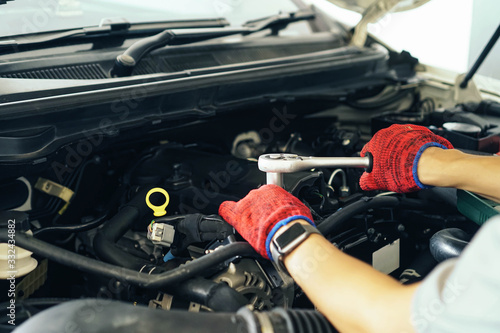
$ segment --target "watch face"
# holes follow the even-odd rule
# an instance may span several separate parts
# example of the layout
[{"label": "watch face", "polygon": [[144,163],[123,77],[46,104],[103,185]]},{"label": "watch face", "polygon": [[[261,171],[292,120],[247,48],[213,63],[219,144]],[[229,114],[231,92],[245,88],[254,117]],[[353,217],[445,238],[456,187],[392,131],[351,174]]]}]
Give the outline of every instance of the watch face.
[{"label": "watch face", "polygon": [[296,223],[293,225],[282,234],[276,238],[276,243],[280,249],[282,249],[300,236],[306,232],[305,228],[299,223]]}]

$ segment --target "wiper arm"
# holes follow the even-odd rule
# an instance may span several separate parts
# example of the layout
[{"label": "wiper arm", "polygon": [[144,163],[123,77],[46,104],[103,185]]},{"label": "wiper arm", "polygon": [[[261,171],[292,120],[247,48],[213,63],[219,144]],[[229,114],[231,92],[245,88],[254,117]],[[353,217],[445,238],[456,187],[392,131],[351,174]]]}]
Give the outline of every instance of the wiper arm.
[{"label": "wiper arm", "polygon": [[250,20],[243,24],[244,27],[247,27],[253,30],[251,33],[261,31],[267,29],[271,29],[273,34],[277,34],[281,30],[285,29],[290,23],[298,22],[299,21],[310,20],[315,18],[315,13],[311,11],[296,11],[298,12],[286,13],[280,13],[280,14],[257,19]]},{"label": "wiper arm", "polygon": [[114,32],[124,32],[128,30],[131,24],[121,24],[119,25],[113,25],[82,28],[65,31],[41,35],[33,37],[21,37],[18,39],[11,39],[4,41],[0,41],[0,46],[3,47],[9,46],[16,47],[21,47],[27,45],[34,45],[55,42],[68,39],[74,37],[87,37],[97,35],[108,35]]},{"label": "wiper arm", "polygon": [[281,14],[260,19],[249,21],[244,24],[239,28],[232,28],[228,27],[224,28],[200,29],[174,29],[166,30],[156,35],[145,38],[137,42],[131,46],[122,54],[117,57],[114,65],[110,73],[111,77],[118,77],[129,76],[132,72],[134,68],[145,55],[154,50],[169,45],[182,45],[222,37],[239,34],[246,35],[265,30],[271,28],[273,35],[285,28],[291,23],[299,21],[314,19],[315,15],[313,11],[299,11],[294,13]]},{"label": "wiper arm", "polygon": [[123,36],[127,38],[136,35],[146,35],[163,31],[167,28],[171,29],[176,28],[205,28],[224,27],[229,25],[228,21],[222,18],[217,18],[213,19],[175,21],[159,22],[137,23],[132,24],[126,20],[122,19],[104,19],[99,26],[81,28],[55,32],[41,33],[33,35],[25,36],[24,35],[8,37],[4,39],[0,39],[0,51],[5,51],[7,49],[18,51],[26,51],[36,49],[43,45],[58,46],[74,40],[81,42],[87,42],[87,39],[114,36]]}]

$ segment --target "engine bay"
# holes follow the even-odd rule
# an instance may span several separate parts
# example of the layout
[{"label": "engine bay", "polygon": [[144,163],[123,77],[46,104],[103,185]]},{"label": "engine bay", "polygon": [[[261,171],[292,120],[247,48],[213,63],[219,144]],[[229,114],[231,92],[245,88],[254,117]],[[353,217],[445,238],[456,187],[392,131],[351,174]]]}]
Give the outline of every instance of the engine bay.
[{"label": "engine bay", "polygon": [[[144,27],[111,21],[96,28],[70,31],[65,35],[46,33],[19,42],[5,41],[0,66],[0,248],[0,287],[9,292],[1,296],[0,332],[12,332],[12,310],[17,325],[53,322],[55,327],[84,332],[146,331],[161,328],[178,332],[260,332],[336,332],[291,277],[255,251],[218,213],[222,202],[241,200],[252,190],[271,183],[280,185],[308,207],[320,233],[339,249],[406,285],[422,280],[442,261],[458,256],[485,220],[498,212],[498,205],[471,193],[450,188],[429,188],[406,194],[383,191],[363,191],[359,184],[364,165],[332,167],[318,164],[283,174],[263,171],[259,158],[337,158],[343,161],[359,161],[362,148],[377,131],[393,124],[420,124],[449,140],[455,148],[480,156],[500,153],[500,95],[468,88],[458,94],[454,83],[437,78],[406,51],[398,53],[370,37],[361,48],[350,44],[351,31],[315,11],[306,15],[285,14],[261,19],[233,31],[221,20],[149,24]],[[121,67],[132,53],[138,57],[129,69]],[[181,30],[193,23],[198,30]]]},{"label": "engine bay", "polygon": [[[95,137],[64,147],[51,163],[51,167],[40,172],[2,182],[2,214],[15,221],[18,246],[31,250],[39,265],[17,283],[18,320],[23,320],[52,305],[79,298],[102,298],[143,305],[164,311],[217,312],[233,312],[246,305],[257,311],[269,311],[277,308],[294,309],[314,309],[307,297],[288,275],[277,270],[269,261],[262,258],[216,213],[222,201],[242,199],[249,191],[267,183],[265,173],[258,169],[258,157],[267,152],[296,154],[307,156],[356,157],[369,138],[363,125],[342,124],[336,116],[323,113],[305,115],[297,105],[276,102],[269,110],[260,110],[249,116],[231,114],[213,121],[200,122],[169,131],[159,140],[155,137],[115,145],[94,151]],[[422,279],[439,263],[434,254],[450,246],[456,250],[454,241],[430,241],[436,233],[458,228],[464,233],[456,239],[470,238],[480,226],[457,210],[457,190],[433,188],[406,195],[391,192],[367,193],[360,189],[358,183],[363,170],[354,168],[318,168],[284,175],[285,188],[298,198],[309,208],[320,231],[338,248],[404,283],[412,283]],[[458,131],[448,131],[433,118],[444,115],[419,101],[417,107],[428,109],[372,117],[372,131],[378,130],[381,122],[416,121],[423,114],[428,125],[460,146],[478,139]],[[494,143],[475,148],[484,151],[499,148],[495,124],[484,128],[483,136]],[[162,207],[166,212],[155,217],[151,208]],[[34,237],[21,236],[26,231]]]}]

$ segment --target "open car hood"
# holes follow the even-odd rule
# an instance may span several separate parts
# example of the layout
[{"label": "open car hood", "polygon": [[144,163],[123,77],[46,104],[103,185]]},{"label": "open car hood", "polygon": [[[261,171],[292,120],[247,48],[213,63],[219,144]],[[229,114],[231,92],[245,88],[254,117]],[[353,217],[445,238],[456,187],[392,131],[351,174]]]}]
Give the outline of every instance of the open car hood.
[{"label": "open car hood", "polygon": [[[366,9],[370,7],[373,4],[377,2],[392,2],[390,1],[366,0],[328,0],[331,2],[340,7],[360,13],[364,13]],[[410,10],[418,7],[426,3],[431,0],[395,0],[396,4],[392,10],[397,12]]]},{"label": "open car hood", "polygon": [[362,47],[365,43],[367,35],[367,25],[370,23],[375,23],[391,11],[406,11],[420,6],[431,0],[328,0],[332,3],[340,7],[360,13],[363,15],[361,19],[356,26],[351,41],[351,45]]}]

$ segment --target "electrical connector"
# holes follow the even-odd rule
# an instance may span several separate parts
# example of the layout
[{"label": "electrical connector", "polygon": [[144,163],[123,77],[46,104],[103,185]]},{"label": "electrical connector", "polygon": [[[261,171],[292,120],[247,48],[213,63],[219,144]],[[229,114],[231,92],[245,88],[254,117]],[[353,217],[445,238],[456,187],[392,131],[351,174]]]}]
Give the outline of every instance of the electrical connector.
[{"label": "electrical connector", "polygon": [[345,197],[349,196],[350,192],[350,190],[348,186],[341,186],[340,189],[340,195],[341,197]]},{"label": "electrical connector", "polygon": [[148,230],[147,238],[151,240],[153,244],[163,246],[170,247],[174,240],[175,233],[175,229],[172,225],[163,223],[152,223],[151,227]]}]

